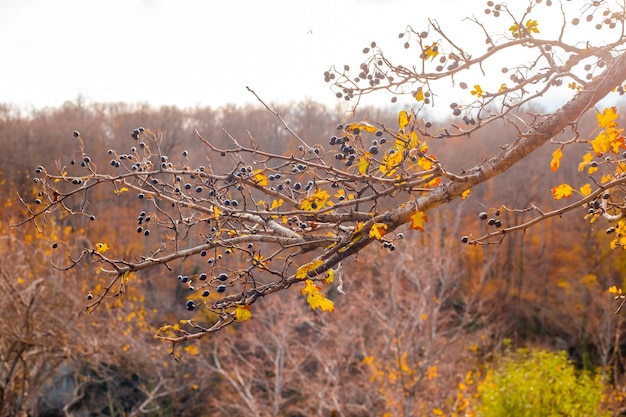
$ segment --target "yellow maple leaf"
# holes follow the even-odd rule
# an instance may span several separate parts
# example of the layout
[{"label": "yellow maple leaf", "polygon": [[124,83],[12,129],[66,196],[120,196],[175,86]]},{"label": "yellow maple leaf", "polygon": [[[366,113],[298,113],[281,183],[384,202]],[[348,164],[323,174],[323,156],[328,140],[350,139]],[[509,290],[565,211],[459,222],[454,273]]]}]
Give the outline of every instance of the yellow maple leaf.
[{"label": "yellow maple leaf", "polygon": [[399,122],[398,120],[399,127],[401,130],[403,129],[409,124],[410,118],[409,114],[404,110],[403,110],[399,112]]},{"label": "yellow maple leaf", "polygon": [[587,152],[583,157],[583,159],[581,163],[579,163],[578,171],[581,172],[585,169],[585,167],[589,166],[588,173],[590,175],[594,173],[598,169],[597,166],[591,166],[591,162],[592,162],[594,158],[594,154],[591,152]]},{"label": "yellow maple leaf", "polygon": [[480,85],[476,84],[475,86],[474,84],[474,88],[475,89],[471,90],[471,95],[475,95],[479,98],[481,98],[483,94],[483,91]]},{"label": "yellow maple leaf", "polygon": [[598,122],[598,126],[604,128],[612,128],[618,125],[615,121],[619,116],[614,105],[612,107],[604,109],[603,113],[598,112],[596,116]]},{"label": "yellow maple leaf", "polygon": [[366,175],[369,166],[371,154],[369,152],[365,152],[364,156],[360,159],[358,167],[359,174],[362,175]]},{"label": "yellow maple leaf", "polygon": [[567,198],[571,197],[573,190],[573,189],[570,185],[566,184],[562,184],[558,186],[553,188],[552,187],[552,192],[554,200],[558,200],[563,198]]},{"label": "yellow maple leaf", "polygon": [[367,122],[355,122],[351,124],[350,124],[347,129],[349,131],[354,131],[354,129],[364,130],[370,133],[375,133],[378,129],[374,126]]},{"label": "yellow maple leaf", "polygon": [[260,271],[267,270],[269,266],[269,265],[268,261],[263,261],[264,257],[260,254],[255,254],[253,258],[253,264],[257,266]]},{"label": "yellow maple leaf", "polygon": [[587,183],[579,188],[580,193],[584,196],[588,196],[591,192],[591,185],[588,183]]},{"label": "yellow maple leaf", "polygon": [[316,211],[321,209],[326,203],[330,196],[327,191],[318,189],[314,194],[308,197],[301,201],[300,205],[300,209],[307,211]]},{"label": "yellow maple leaf", "polygon": [[301,295],[307,295],[307,302],[313,311],[318,308],[323,311],[330,312],[334,312],[334,303],[319,292],[319,287],[311,280],[307,279],[305,282],[305,287],[301,291]]},{"label": "yellow maple leaf", "polygon": [[435,42],[431,45],[426,47],[423,52],[424,54],[424,59],[427,60],[429,59],[434,60],[435,57],[439,54],[438,50],[438,46],[437,42]]},{"label": "yellow maple leaf", "polygon": [[183,350],[187,353],[191,355],[198,355],[199,353],[199,351],[196,345],[195,344],[191,344],[191,345],[186,346]]},{"label": "yellow maple leaf", "polygon": [[102,254],[109,250],[110,248],[110,247],[107,243],[103,243],[99,242],[97,243],[96,244],[96,252]]},{"label": "yellow maple leaf", "polygon": [[614,178],[615,177],[611,174],[606,174],[601,177],[601,184],[604,184],[613,180]]},{"label": "yellow maple leaf", "polygon": [[538,33],[540,32],[538,28],[538,23],[536,20],[530,19],[526,21],[526,28],[529,34],[530,33]]},{"label": "yellow maple leaf", "polygon": [[550,164],[551,168],[551,171],[554,172],[560,167],[560,162],[563,156],[562,150],[561,146],[554,151],[552,155],[552,159]]},{"label": "yellow maple leaf", "polygon": [[124,285],[128,283],[131,275],[131,272],[129,271],[127,271],[123,273],[121,277],[121,284],[125,284]]},{"label": "yellow maple leaf", "polygon": [[328,269],[325,274],[325,278],[323,280],[324,283],[327,284],[331,284],[334,280],[335,275],[335,271],[332,269]]},{"label": "yellow maple leaf", "polygon": [[278,200],[274,199],[270,208],[270,210],[273,210],[280,207],[284,202],[283,198]]},{"label": "yellow maple leaf", "polygon": [[318,267],[324,263],[321,259],[318,259],[314,261],[301,266],[297,270],[295,275],[296,279],[304,279],[308,277],[309,270],[310,271],[314,270]]},{"label": "yellow maple leaf", "polygon": [[117,189],[113,192],[118,195],[124,192],[128,192],[129,191],[127,187],[122,187],[119,189]]},{"label": "yellow maple leaf", "polygon": [[379,167],[380,172],[388,176],[392,176],[395,172],[395,170],[400,163],[402,162],[403,158],[402,152],[393,148],[387,152],[383,158]]},{"label": "yellow maple leaf", "polygon": [[428,221],[427,214],[418,210],[417,209],[410,217],[411,223],[410,228],[415,230],[424,231],[424,223]]},{"label": "yellow maple leaf", "polygon": [[262,169],[259,169],[254,171],[252,177],[256,184],[263,187],[267,186],[269,182],[268,177],[264,174]]},{"label": "yellow maple leaf", "polygon": [[380,240],[382,236],[386,233],[387,225],[383,223],[374,223],[369,232],[369,237],[378,240]]},{"label": "yellow maple leaf", "polygon": [[424,93],[422,89],[420,89],[415,96],[416,100],[419,101],[423,101],[425,97],[424,98]]},{"label": "yellow maple leaf", "polygon": [[618,221],[615,227],[615,233],[614,233],[616,237],[610,242],[611,249],[615,249],[619,247],[626,250],[626,233],[623,232],[626,228],[626,222],[623,220],[618,220]]},{"label": "yellow maple leaf", "polygon": [[621,135],[623,129],[607,128],[599,133],[591,142],[592,147],[597,156],[601,156],[606,153],[610,151],[614,153],[619,153],[619,149],[624,147],[624,139]]},{"label": "yellow maple leaf", "polygon": [[470,196],[471,190],[472,189],[468,189],[464,191],[461,195],[462,200],[465,200],[466,199],[469,194]]},{"label": "yellow maple leaf", "polygon": [[237,306],[235,309],[235,317],[237,321],[245,321],[249,320],[252,316],[252,314],[249,310],[250,306]]}]

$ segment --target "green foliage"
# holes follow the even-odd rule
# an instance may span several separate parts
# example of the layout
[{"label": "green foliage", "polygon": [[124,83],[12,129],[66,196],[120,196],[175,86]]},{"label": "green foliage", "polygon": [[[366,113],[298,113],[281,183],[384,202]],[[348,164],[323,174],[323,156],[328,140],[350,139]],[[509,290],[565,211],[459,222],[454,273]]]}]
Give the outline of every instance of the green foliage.
[{"label": "green foliage", "polygon": [[601,412],[599,407],[603,399],[603,384],[599,375],[594,377],[589,372],[576,370],[573,364],[568,359],[566,352],[553,353],[548,351],[521,349],[513,353],[506,354],[502,359],[497,370],[489,372],[478,388],[480,402],[477,408],[477,415],[487,417],[514,416],[518,417],[563,416],[601,416],[610,415],[610,412]]}]

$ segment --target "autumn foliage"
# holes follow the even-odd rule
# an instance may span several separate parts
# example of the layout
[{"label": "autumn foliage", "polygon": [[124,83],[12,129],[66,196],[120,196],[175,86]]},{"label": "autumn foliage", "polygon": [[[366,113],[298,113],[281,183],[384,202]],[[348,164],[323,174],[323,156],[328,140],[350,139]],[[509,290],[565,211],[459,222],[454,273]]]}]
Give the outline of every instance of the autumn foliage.
[{"label": "autumn foliage", "polygon": [[[488,38],[482,47],[453,40],[435,19],[420,31],[408,26],[399,36],[413,61],[403,65],[372,41],[357,72],[348,65],[330,68],[323,76],[338,97],[346,100],[350,111],[340,115],[311,101],[271,106],[250,89],[260,106],[185,109],[76,102],[26,115],[8,105],[0,109],[3,187],[8,198],[3,206],[1,229],[6,242],[0,278],[5,297],[0,348],[5,369],[0,387],[5,415],[45,410],[49,387],[71,380],[55,409],[68,413],[89,409],[106,415],[385,415],[505,415],[528,405],[568,415],[617,415],[623,411],[625,388],[621,309],[626,239],[622,86],[626,78],[626,56],[622,51],[623,6],[599,2],[530,2],[520,9],[488,1],[484,19],[468,18],[466,23]],[[605,32],[601,43],[576,39],[581,13]],[[358,107],[362,97],[384,91],[392,96],[392,108]],[[558,17],[557,32],[542,21],[542,13]],[[561,384],[544,383],[561,370]],[[443,99],[451,90],[455,99],[448,104]]]}]

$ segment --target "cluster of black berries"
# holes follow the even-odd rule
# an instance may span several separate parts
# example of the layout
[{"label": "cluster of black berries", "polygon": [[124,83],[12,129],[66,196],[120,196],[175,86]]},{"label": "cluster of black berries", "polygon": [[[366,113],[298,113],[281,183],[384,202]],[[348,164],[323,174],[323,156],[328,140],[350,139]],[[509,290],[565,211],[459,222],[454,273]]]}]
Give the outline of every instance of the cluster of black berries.
[{"label": "cluster of black berries", "polygon": [[142,127],[140,127],[135,129],[131,132],[131,136],[134,140],[138,140],[139,138],[139,134],[146,130]]},{"label": "cluster of black berries", "polygon": [[496,210],[494,213],[494,217],[490,218],[486,212],[481,212],[479,215],[479,219],[485,221],[483,220],[487,220],[487,224],[490,226],[494,226],[498,228],[502,227],[502,222],[500,218],[499,219],[500,214],[500,210]]},{"label": "cluster of black berries", "polygon": [[[150,235],[150,231],[148,228],[148,223],[150,222],[151,218],[145,211],[141,211],[137,219],[138,225],[137,230],[136,228],[137,233],[143,233],[145,237]],[[141,193],[140,192],[139,197],[139,198],[143,198]]]}]

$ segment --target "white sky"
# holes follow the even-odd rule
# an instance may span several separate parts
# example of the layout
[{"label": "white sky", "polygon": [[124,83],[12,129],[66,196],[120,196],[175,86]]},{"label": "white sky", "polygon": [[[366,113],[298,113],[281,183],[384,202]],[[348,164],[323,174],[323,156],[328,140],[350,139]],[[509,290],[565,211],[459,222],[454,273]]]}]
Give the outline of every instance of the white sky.
[{"label": "white sky", "polygon": [[333,64],[357,67],[363,57],[360,51],[374,40],[380,45],[399,47],[401,43],[397,36],[409,23],[418,26],[426,16],[446,14],[452,20],[450,3],[485,5],[482,0],[458,1],[374,0],[116,0],[0,0],[0,102],[10,102],[27,107],[57,106],[80,95],[90,101],[118,101],[187,106],[250,102],[255,100],[244,88],[249,85],[264,99],[270,101],[294,101],[309,97],[328,104],[337,102],[323,79],[323,72]]},{"label": "white sky", "polygon": [[54,106],[81,96],[90,101],[146,102],[153,105],[175,105],[182,107],[201,105],[219,106],[228,103],[256,102],[244,87],[250,86],[266,101],[297,101],[308,97],[330,105],[337,102],[323,79],[323,72],[333,64],[357,68],[364,56],[360,51],[374,40],[387,52],[419,54],[417,47],[404,52],[397,36],[409,24],[418,29],[425,27],[426,17],[434,17],[451,30],[463,28],[460,33],[466,43],[471,33],[477,34],[475,42],[484,43],[484,38],[471,23],[462,23],[462,18],[474,14],[489,21],[483,13],[486,1],[478,0],[143,0],[0,0],[0,102],[12,102],[24,108]]}]

